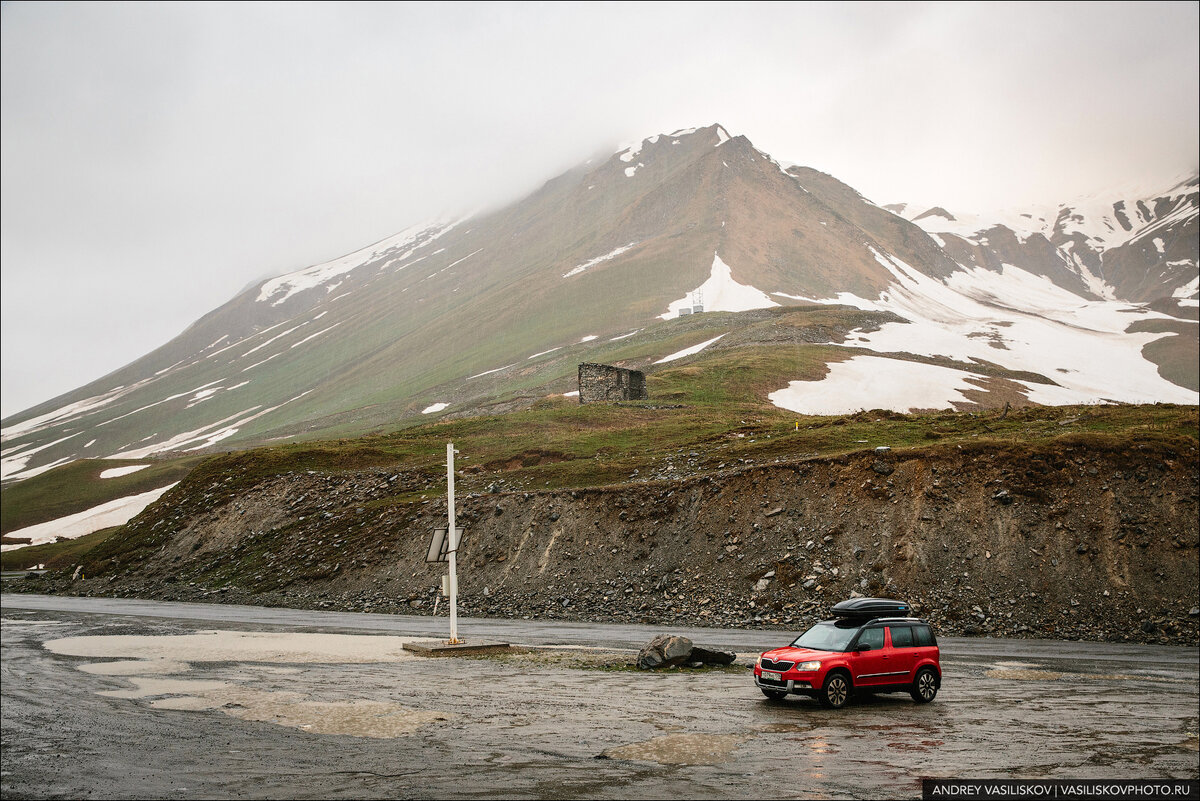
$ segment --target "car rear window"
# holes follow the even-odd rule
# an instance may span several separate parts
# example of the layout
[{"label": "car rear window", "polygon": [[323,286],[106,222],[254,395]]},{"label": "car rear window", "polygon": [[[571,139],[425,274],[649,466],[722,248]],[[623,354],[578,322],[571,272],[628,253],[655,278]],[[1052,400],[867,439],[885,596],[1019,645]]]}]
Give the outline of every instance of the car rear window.
[{"label": "car rear window", "polygon": [[913,627],[916,645],[920,647],[936,645],[936,641],[929,626],[925,625],[918,625]]},{"label": "car rear window", "polygon": [[897,648],[906,648],[914,645],[912,628],[908,626],[890,626],[892,647]]}]

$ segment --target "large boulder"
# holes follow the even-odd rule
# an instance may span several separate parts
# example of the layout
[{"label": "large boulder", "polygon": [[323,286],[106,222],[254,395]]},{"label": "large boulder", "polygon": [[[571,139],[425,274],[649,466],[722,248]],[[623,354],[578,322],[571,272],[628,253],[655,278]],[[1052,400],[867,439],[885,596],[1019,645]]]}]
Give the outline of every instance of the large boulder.
[{"label": "large boulder", "polygon": [[674,666],[691,662],[692,658],[693,645],[689,638],[665,634],[654,637],[638,654],[637,665],[640,669],[648,670]]}]

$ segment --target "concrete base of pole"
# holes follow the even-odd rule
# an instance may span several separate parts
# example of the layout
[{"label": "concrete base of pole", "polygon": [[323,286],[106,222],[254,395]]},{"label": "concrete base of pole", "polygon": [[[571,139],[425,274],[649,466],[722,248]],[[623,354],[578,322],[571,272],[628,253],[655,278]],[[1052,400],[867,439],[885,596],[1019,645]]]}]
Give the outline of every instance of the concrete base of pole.
[{"label": "concrete base of pole", "polygon": [[402,644],[403,649],[421,656],[449,656],[493,653],[507,651],[510,647],[509,643],[477,640],[466,640],[458,643],[438,642],[410,642]]}]

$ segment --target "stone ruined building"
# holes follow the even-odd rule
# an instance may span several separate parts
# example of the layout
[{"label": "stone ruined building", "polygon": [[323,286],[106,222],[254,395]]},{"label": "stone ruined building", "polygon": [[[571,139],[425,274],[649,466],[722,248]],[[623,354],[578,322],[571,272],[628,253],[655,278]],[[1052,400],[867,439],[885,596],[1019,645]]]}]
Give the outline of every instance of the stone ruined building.
[{"label": "stone ruined building", "polygon": [[578,366],[578,376],[579,398],[581,404],[603,402],[643,400],[648,398],[645,382],[645,375],[641,371],[631,370],[601,364],[585,363]]}]

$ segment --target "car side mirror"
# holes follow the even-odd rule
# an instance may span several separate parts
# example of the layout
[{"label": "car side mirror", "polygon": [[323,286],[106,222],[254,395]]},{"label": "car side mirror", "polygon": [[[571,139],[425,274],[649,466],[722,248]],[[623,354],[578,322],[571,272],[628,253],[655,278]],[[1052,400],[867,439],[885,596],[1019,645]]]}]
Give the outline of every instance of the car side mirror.
[{"label": "car side mirror", "polygon": [[872,646],[869,644],[858,644],[855,648],[855,652],[861,652],[868,651],[872,650]]}]

